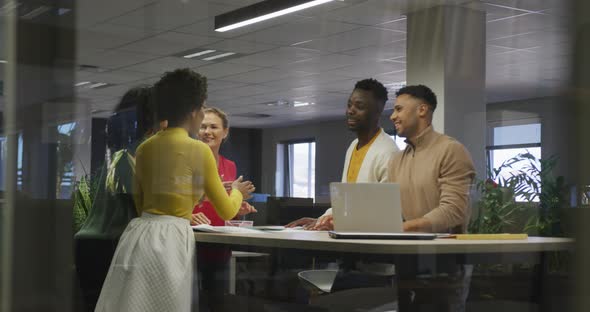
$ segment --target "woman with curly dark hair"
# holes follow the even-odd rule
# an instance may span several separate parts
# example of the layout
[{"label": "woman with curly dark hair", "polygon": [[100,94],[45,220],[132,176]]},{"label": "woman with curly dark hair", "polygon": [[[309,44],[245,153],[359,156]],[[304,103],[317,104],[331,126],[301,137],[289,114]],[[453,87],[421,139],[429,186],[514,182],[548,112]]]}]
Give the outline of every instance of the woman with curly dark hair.
[{"label": "woman with curly dark hair", "polygon": [[204,116],[202,109],[206,98],[207,85],[206,78],[189,69],[179,69],[165,74],[154,86],[157,114],[160,120],[167,120],[169,127],[157,133],[142,143],[136,151],[136,169],[133,192],[136,206],[140,216],[129,223],[119,242],[95,311],[190,311],[191,307],[195,238],[190,224],[193,208],[198,200],[205,194],[214,204],[217,214],[225,220],[233,218],[238,212],[243,199],[255,190],[252,183],[239,178],[232,183],[232,190],[228,196],[218,174],[215,160],[210,148],[202,142],[195,140]]}]

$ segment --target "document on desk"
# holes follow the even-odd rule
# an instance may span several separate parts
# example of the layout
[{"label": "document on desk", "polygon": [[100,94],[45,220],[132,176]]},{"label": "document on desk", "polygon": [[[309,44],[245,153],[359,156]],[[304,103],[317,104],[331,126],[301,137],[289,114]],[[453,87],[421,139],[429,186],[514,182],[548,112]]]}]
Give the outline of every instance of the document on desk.
[{"label": "document on desk", "polygon": [[227,233],[250,234],[268,234],[265,232],[257,229],[244,227],[228,226],[213,226],[205,224],[193,226],[192,225],[193,231],[213,233]]},{"label": "document on desk", "polygon": [[255,226],[254,228],[259,230],[273,232],[295,232],[304,231],[303,227],[299,226],[291,228],[288,228],[284,226],[272,226],[268,225],[266,226]]}]

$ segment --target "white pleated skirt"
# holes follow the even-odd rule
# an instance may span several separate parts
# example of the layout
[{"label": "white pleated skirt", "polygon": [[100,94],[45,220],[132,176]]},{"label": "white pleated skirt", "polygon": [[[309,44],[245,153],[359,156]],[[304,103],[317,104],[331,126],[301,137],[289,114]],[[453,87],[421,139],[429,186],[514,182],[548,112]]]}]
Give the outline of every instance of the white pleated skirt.
[{"label": "white pleated skirt", "polygon": [[120,239],[103,286],[95,311],[100,312],[114,312],[118,311],[131,312],[167,311],[174,312],[189,312],[191,308],[193,269],[195,249],[195,239],[189,220],[171,216],[163,216],[143,213],[141,217],[133,219],[126,228]]}]

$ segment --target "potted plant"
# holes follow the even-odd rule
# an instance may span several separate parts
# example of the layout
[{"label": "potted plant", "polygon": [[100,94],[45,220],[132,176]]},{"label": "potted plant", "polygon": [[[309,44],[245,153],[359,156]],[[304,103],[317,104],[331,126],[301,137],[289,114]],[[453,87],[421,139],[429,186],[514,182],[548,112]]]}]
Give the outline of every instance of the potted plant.
[{"label": "potted plant", "polygon": [[76,182],[74,191],[72,195],[73,200],[74,204],[73,211],[73,229],[74,233],[78,232],[84,223],[92,207],[98,188],[97,182],[92,183],[92,178],[86,175],[81,178],[80,181]]},{"label": "potted plant", "polygon": [[[103,165],[100,170],[93,175],[84,175],[76,184],[75,189],[72,195],[74,203],[73,214],[73,225],[74,233],[77,233],[83,225],[89,215],[92,208],[100,187],[108,194],[129,194],[133,191],[130,188],[132,176],[135,174],[135,159],[127,149],[121,149],[113,154],[108,164]],[[121,174],[121,170],[129,173],[125,174]]]},{"label": "potted plant", "polygon": [[563,176],[554,177],[553,172],[557,162],[557,157],[551,157],[547,159],[537,159],[533,156],[529,154],[520,154],[528,163],[522,171],[528,173],[527,178],[524,182],[528,186],[527,197],[528,201],[538,200],[538,211],[529,218],[524,228],[524,232],[541,236],[563,236],[563,231],[561,225],[561,209],[567,207],[567,202],[566,198],[567,190]]},{"label": "potted plant", "polygon": [[516,198],[520,196],[527,196],[523,182],[526,178],[524,173],[512,174],[505,174],[513,171],[513,165],[522,161],[518,155],[505,161],[497,168],[487,168],[488,174],[488,178],[484,180],[477,180],[476,187],[481,196],[477,204],[478,209],[476,216],[470,223],[468,229],[469,233],[476,233],[489,234],[506,232],[506,229],[515,225],[517,214],[521,209],[520,205],[516,202]]}]

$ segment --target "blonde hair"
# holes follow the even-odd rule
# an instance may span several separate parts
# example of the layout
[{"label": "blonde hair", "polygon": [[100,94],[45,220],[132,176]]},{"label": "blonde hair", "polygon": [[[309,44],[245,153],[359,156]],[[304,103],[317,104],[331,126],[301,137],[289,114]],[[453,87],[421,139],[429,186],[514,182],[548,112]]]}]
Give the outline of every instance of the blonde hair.
[{"label": "blonde hair", "polygon": [[212,113],[219,117],[222,121],[222,125],[224,129],[228,129],[229,127],[229,121],[226,113],[223,111],[215,107],[207,107],[203,109],[203,111],[205,114],[210,113]]}]

